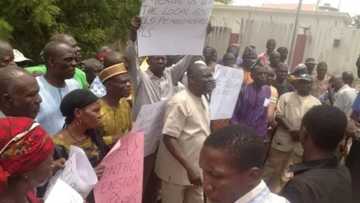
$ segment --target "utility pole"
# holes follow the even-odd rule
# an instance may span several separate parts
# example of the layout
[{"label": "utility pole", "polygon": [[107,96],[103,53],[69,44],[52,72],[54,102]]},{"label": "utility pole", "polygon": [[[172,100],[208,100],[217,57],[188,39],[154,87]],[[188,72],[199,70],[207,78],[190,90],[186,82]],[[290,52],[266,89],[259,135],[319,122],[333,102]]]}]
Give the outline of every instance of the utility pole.
[{"label": "utility pole", "polygon": [[296,13],[294,29],[293,28],[293,33],[291,43],[290,52],[289,50],[290,54],[290,61],[289,65],[291,66],[293,62],[294,59],[295,43],[297,35],[298,26],[299,22],[299,18],[302,6],[302,4],[303,0],[299,0],[299,1]]}]

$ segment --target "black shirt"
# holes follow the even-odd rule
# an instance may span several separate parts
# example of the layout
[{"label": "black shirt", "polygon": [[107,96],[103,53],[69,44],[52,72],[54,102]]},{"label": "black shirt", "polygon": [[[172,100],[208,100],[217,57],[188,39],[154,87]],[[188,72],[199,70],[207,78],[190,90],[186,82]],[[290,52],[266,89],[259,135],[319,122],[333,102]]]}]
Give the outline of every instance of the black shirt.
[{"label": "black shirt", "polygon": [[337,159],[336,157],[328,159],[305,162],[292,166],[291,170],[295,175],[293,179],[289,181],[280,194],[288,199],[292,203],[351,203],[351,181],[350,174],[346,166],[340,166]]}]

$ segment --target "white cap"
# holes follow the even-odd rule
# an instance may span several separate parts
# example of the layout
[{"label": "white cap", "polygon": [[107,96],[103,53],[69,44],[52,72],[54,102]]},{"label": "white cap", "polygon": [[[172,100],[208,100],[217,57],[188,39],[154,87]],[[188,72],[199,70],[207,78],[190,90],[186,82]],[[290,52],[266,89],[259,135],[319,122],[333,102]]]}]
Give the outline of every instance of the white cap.
[{"label": "white cap", "polygon": [[18,50],[17,49],[13,49],[14,58],[14,62],[21,62],[26,61],[30,61],[32,60],[28,58],[24,56],[25,55]]}]

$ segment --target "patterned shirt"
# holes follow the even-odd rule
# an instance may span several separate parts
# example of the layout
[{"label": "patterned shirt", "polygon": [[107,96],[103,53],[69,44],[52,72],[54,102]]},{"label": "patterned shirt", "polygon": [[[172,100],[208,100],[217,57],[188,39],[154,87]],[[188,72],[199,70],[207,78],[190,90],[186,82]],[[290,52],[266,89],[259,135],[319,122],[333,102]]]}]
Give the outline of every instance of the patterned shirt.
[{"label": "patterned shirt", "polygon": [[131,108],[129,102],[125,99],[121,99],[118,104],[118,106],[114,108],[110,106],[104,101],[100,99],[100,103],[101,125],[100,130],[104,140],[107,145],[112,145],[116,143],[116,141],[120,138],[130,130],[132,126],[131,112]]}]

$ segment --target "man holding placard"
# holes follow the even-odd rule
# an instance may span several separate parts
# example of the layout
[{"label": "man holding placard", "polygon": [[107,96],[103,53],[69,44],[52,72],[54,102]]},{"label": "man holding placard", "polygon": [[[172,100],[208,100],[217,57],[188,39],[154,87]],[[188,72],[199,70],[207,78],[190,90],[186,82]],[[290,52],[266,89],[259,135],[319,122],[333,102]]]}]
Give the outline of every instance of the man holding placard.
[{"label": "man holding placard", "polygon": [[162,203],[203,203],[203,195],[201,175],[201,170],[198,165],[201,148],[205,140],[210,133],[210,118],[208,102],[204,95],[211,93],[215,86],[215,81],[211,71],[203,61],[198,61],[191,65],[188,71],[188,88],[178,93],[169,101],[167,106],[163,131],[163,138],[159,148],[155,170],[157,175],[162,181],[162,186],[161,195]]},{"label": "man holding placard", "polygon": [[[132,26],[130,30],[130,38],[127,49],[128,69],[129,75],[132,82],[132,86],[134,93],[133,116],[134,120],[136,119],[142,106],[148,104],[152,104],[160,101],[170,99],[176,92],[177,83],[180,82],[189,66],[197,57],[191,56],[186,56],[177,63],[170,67],[166,67],[167,57],[165,56],[148,56],[147,61],[150,67],[145,71],[140,71],[137,55],[134,43],[136,42],[137,36],[137,30],[140,28],[141,20],[138,16],[132,19]],[[154,202],[148,199],[156,199],[157,194],[156,189],[156,176],[153,172],[156,157],[156,153],[152,153],[144,158],[144,191],[146,202]]]}]

